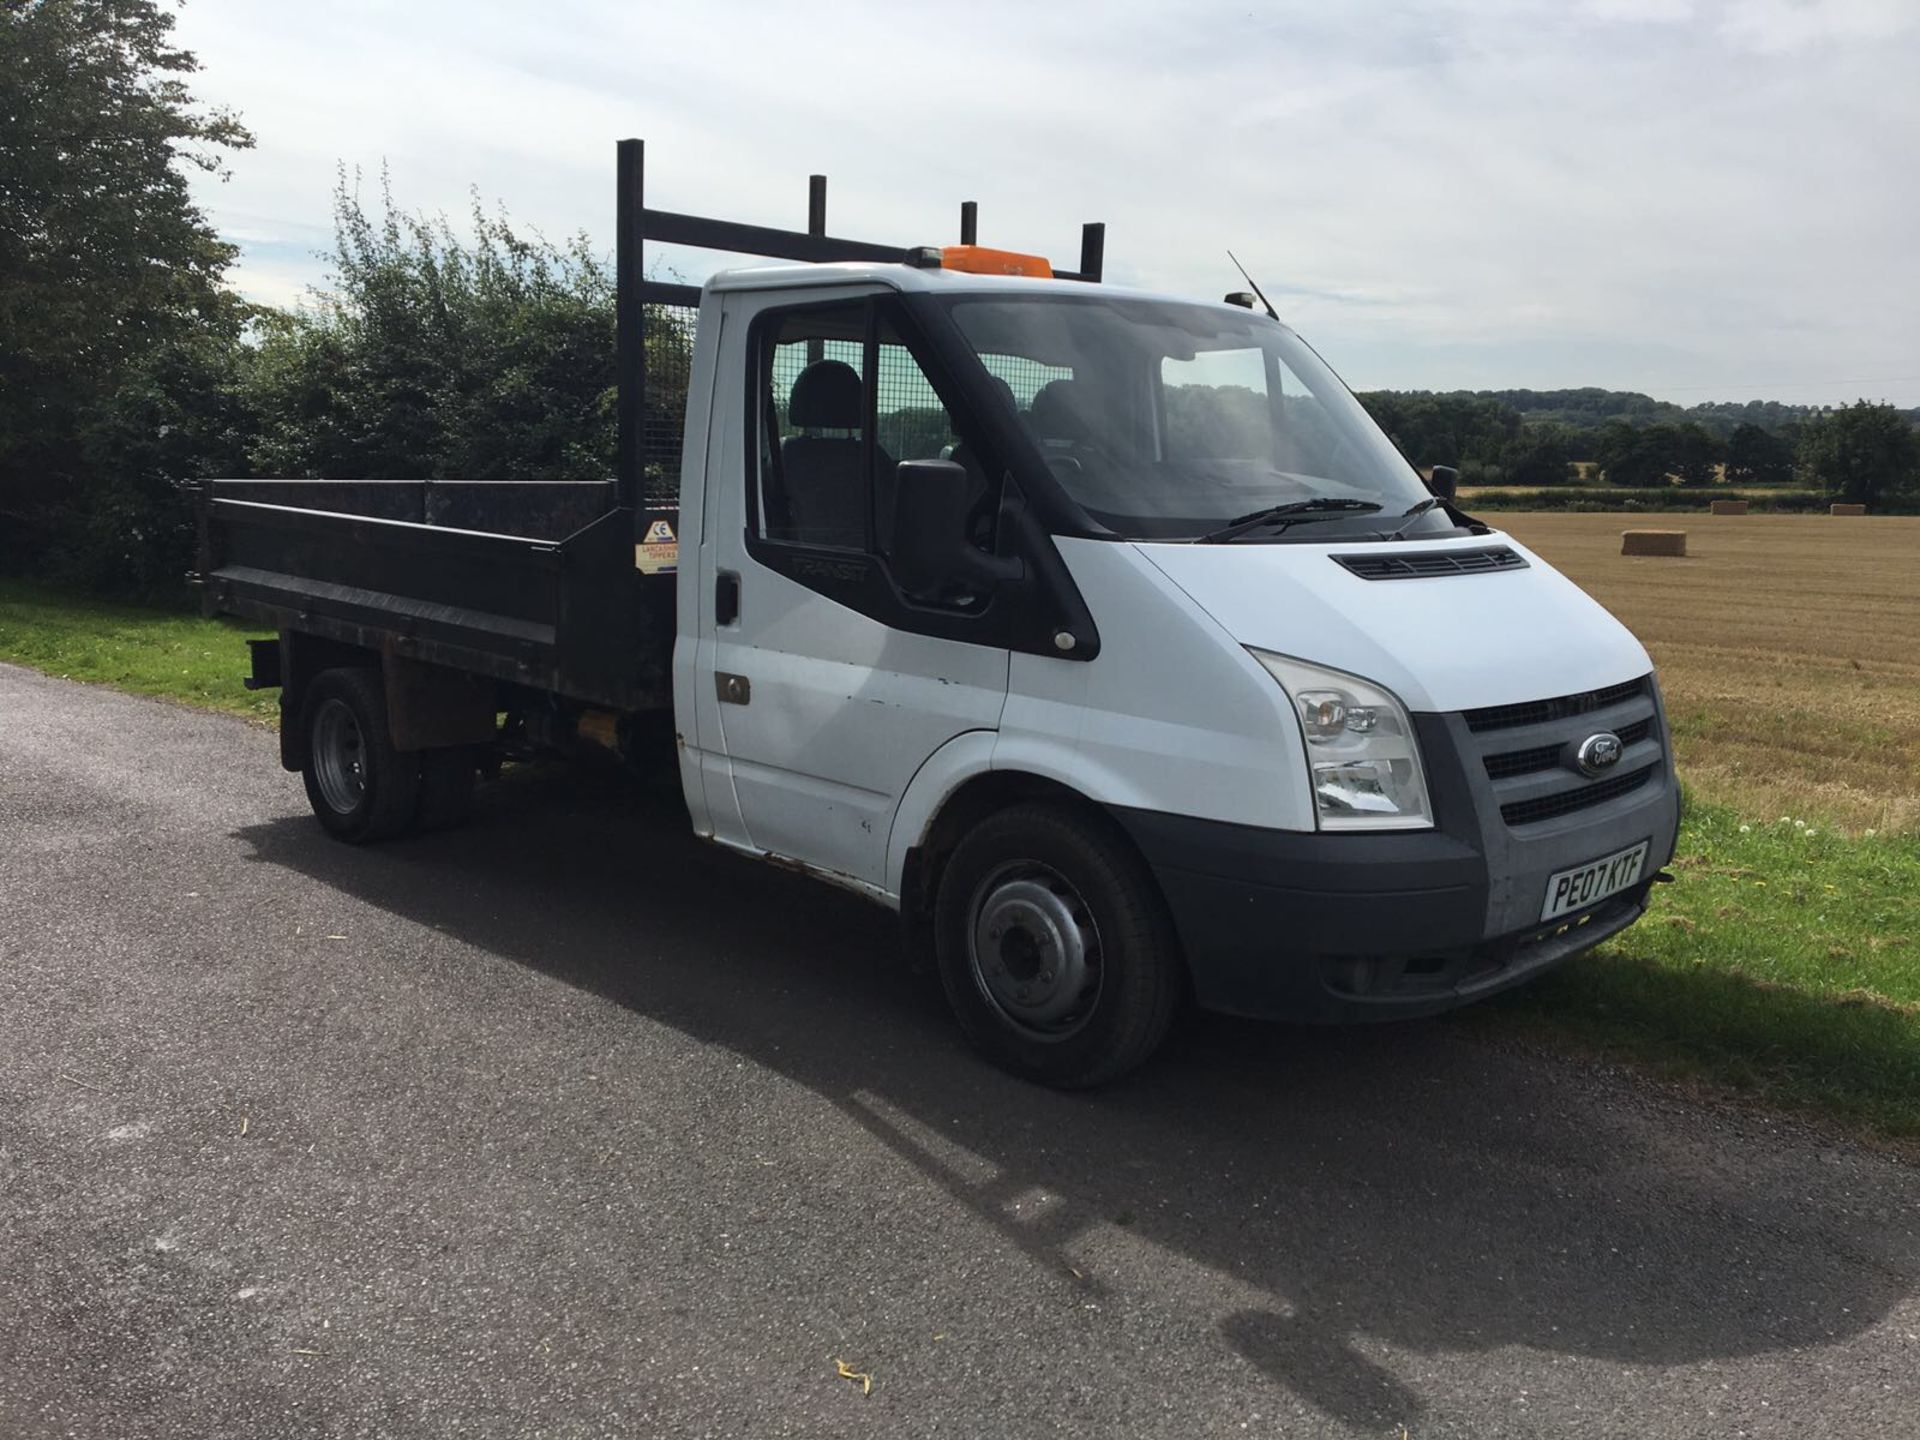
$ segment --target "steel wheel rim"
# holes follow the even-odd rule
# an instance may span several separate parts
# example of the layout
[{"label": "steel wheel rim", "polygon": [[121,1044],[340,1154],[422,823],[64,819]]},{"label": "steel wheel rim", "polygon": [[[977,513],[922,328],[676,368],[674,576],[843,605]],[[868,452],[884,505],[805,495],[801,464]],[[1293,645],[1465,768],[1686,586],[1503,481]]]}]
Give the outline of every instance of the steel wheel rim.
[{"label": "steel wheel rim", "polygon": [[977,886],[970,905],[967,938],[970,970],[981,996],[1011,1027],[1040,1040],[1063,1040],[1084,1028],[1098,1001],[1105,976],[1098,931],[1084,897],[1056,870],[1037,862],[1019,861],[998,867]]},{"label": "steel wheel rim", "polygon": [[329,808],[342,815],[349,814],[359,806],[366,792],[365,747],[359,723],[350,706],[340,699],[330,698],[322,703],[315,715],[311,740],[314,775],[322,796]]}]

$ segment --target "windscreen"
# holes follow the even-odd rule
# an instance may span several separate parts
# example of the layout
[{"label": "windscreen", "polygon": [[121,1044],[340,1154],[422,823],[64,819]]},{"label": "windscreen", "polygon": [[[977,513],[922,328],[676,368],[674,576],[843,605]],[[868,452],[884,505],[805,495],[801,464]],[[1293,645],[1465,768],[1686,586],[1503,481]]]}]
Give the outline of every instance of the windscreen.
[{"label": "windscreen", "polygon": [[[1059,484],[1094,520],[1131,539],[1194,539],[1279,505],[1293,506],[1301,519],[1262,533],[1259,538],[1307,539],[1376,532],[1427,497],[1419,478],[1340,381],[1293,332],[1265,317],[1230,308],[1095,295],[1080,297],[963,298],[951,300],[953,318],[1034,441]],[[1332,502],[1317,514],[1309,502]]]}]

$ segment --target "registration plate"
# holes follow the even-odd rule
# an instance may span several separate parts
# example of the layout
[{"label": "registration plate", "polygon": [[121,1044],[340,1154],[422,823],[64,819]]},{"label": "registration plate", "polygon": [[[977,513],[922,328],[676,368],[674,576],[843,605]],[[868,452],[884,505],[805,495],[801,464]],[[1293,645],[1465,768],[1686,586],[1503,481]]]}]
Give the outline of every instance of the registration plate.
[{"label": "registration plate", "polygon": [[1541,920],[1546,921],[1565,915],[1633,886],[1641,877],[1651,842],[1643,841],[1637,845],[1549,877]]}]

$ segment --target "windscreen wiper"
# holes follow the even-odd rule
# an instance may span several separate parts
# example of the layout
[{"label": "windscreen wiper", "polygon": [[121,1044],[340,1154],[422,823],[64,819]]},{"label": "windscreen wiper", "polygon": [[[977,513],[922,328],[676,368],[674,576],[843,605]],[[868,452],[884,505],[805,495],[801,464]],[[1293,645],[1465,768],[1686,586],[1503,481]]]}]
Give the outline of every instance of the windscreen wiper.
[{"label": "windscreen wiper", "polygon": [[1384,540],[1402,539],[1406,531],[1417,517],[1424,514],[1441,503],[1439,497],[1429,497],[1417,502],[1402,513],[1401,522],[1380,537]]},{"label": "windscreen wiper", "polygon": [[1376,502],[1347,498],[1334,497],[1295,501],[1269,507],[1238,518],[1222,528],[1200,535],[1196,543],[1224,543],[1271,523],[1296,523],[1312,518],[1355,512],[1377,512],[1383,507]]}]

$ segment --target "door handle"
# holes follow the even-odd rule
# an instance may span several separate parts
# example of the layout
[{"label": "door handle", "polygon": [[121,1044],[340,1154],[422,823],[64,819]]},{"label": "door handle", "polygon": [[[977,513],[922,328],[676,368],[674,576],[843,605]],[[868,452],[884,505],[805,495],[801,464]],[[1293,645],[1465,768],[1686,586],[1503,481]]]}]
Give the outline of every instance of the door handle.
[{"label": "door handle", "polygon": [[721,571],[717,573],[714,605],[715,625],[726,626],[735,624],[739,618],[741,593],[740,578],[735,572]]},{"label": "door handle", "polygon": [[751,683],[748,677],[737,674],[715,671],[717,697],[720,702],[745,706],[750,703],[751,693]]}]

